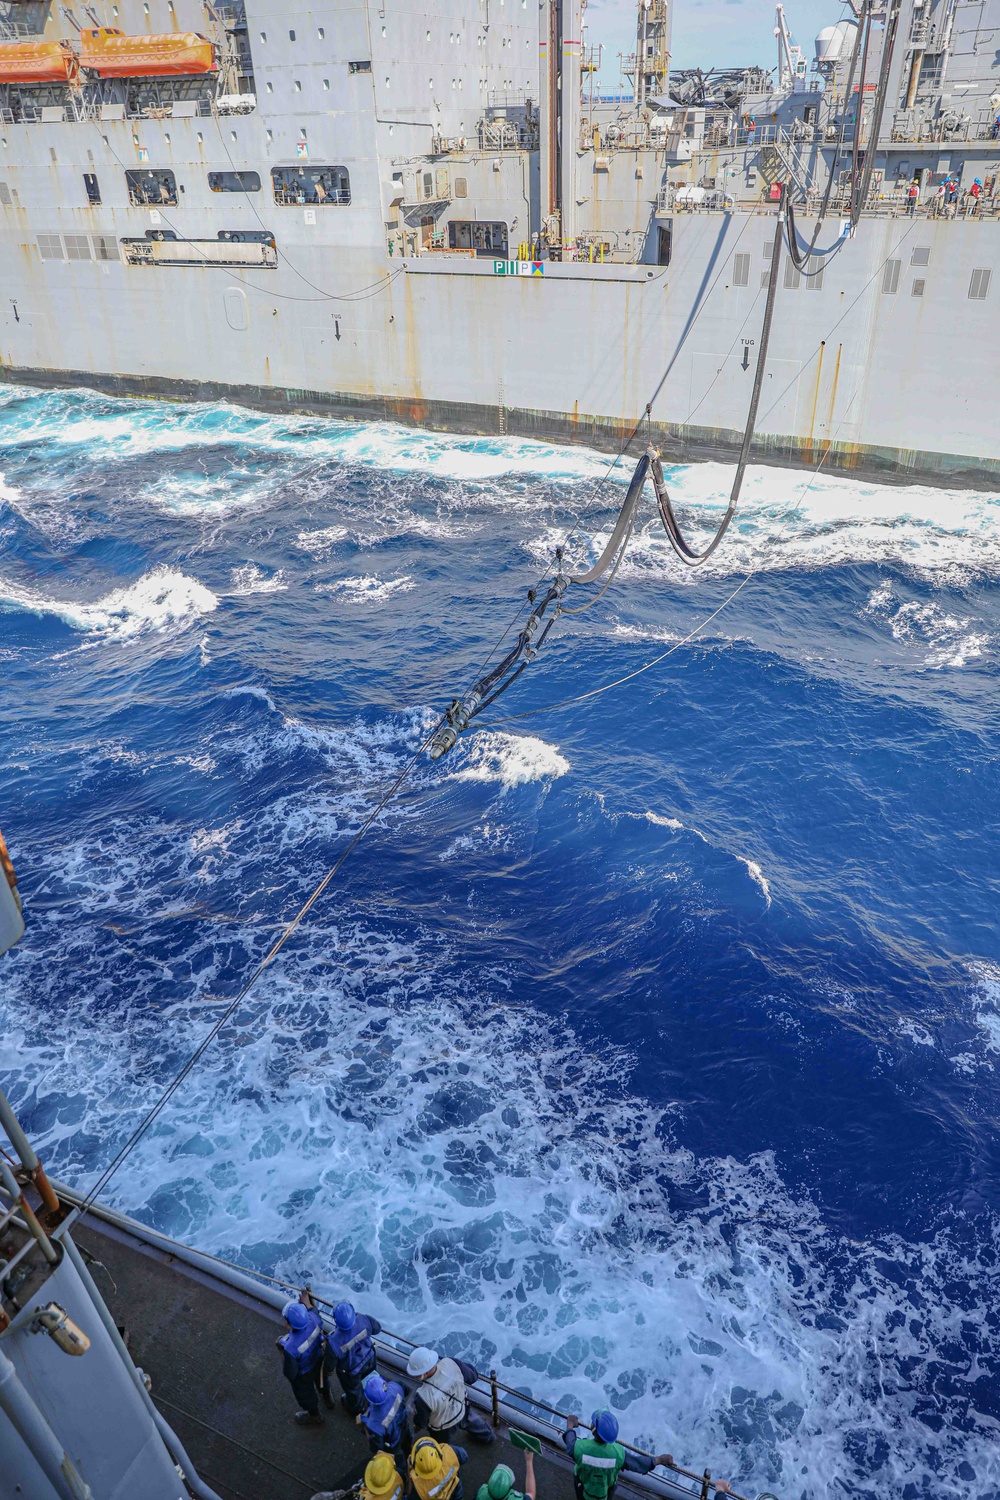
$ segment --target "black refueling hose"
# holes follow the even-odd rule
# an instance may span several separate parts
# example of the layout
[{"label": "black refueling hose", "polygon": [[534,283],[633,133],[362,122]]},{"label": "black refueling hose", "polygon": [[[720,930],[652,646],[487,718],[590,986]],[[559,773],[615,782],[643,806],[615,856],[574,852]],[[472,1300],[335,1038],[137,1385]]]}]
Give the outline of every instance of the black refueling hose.
[{"label": "black refueling hose", "polygon": [[[540,601],[536,588],[527,593],[531,611],[511,650],[460,698],[454,698],[429,745],[430,758],[437,761],[451,749],[472,720],[512,685],[537,653],[560,613],[579,612],[564,609],[562,598],[569,585],[596,582],[610,568],[613,579],[630,540],[647,475],[652,473],[660,518],[675,554],[690,568],[700,565],[713,555],[729,529],[738,504],[756,426],[772,326],[788,206],[787,184],[781,183],[766,300],[749,409],[727,510],[713,538],[700,552],[686,541],[670,500],[659,453],[651,446],[639,459],[608,542],[594,565],[584,573],[566,576],[563,571],[563,548],[556,549],[557,574]],[[603,594],[608,584],[582,608],[586,608]]]},{"label": "black refueling hose", "polygon": [[694,550],[683,537],[668,494],[659,457],[654,458],[652,464],[653,476],[662,523],[675,553],[688,566],[697,566],[706,561],[717,549],[730,526],[737,507],[754,434],[762,389],[776,297],[787,206],[787,186],[781,183],[781,195],[778,208],[777,223],[772,249],[767,293],[754,379],[749,408],[728,507],[719,528],[709,544],[700,552]]}]

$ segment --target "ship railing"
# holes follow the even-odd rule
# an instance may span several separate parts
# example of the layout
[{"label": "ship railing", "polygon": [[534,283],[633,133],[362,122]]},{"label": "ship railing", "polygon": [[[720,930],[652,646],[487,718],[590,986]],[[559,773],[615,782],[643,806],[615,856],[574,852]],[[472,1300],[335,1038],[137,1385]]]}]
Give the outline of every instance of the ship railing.
[{"label": "ship railing", "polygon": [[[5,1248],[0,1254],[0,1285],[5,1299],[12,1299],[24,1283],[45,1266],[51,1268],[58,1264],[59,1256],[28,1198],[25,1187],[17,1179],[11,1162],[5,1153],[0,1158],[0,1242]],[[8,1325],[9,1318],[0,1301],[0,1333]],[[34,1250],[40,1251],[40,1260],[36,1257],[34,1265],[27,1264]]]},{"label": "ship railing", "polygon": [[[177,1258],[195,1269],[212,1274],[229,1285],[255,1296],[279,1310],[289,1298],[298,1297],[301,1286],[190,1246],[102,1204],[86,1204],[86,1214],[115,1226],[157,1251]],[[470,1403],[492,1416],[495,1427],[514,1418],[518,1427],[534,1433],[562,1452],[561,1434],[567,1429],[567,1412],[500,1380],[493,1369],[481,1376],[469,1391]],[[670,1495],[688,1500],[712,1500],[718,1483],[707,1469],[699,1473],[673,1461],[668,1466]],[[375,1341],[387,1364],[402,1372],[416,1343],[384,1328]],[[620,1482],[662,1496],[668,1488],[655,1475],[643,1476],[626,1471]],[[321,1296],[309,1287],[310,1294],[328,1328],[331,1324],[335,1300]],[[85,1203],[83,1195],[57,1181],[53,1185],[60,1199],[81,1209]],[[633,1444],[623,1443],[624,1448],[644,1458],[653,1457]],[[746,1496],[731,1488],[732,1500],[749,1500]],[[755,1500],[777,1500],[773,1495],[758,1495]]]},{"label": "ship railing", "polygon": [[764,145],[797,145],[821,142],[826,138],[826,133],[822,125],[799,122],[794,127],[788,127],[777,124],[762,125],[752,130],[741,124],[736,134],[736,144],[749,147]]},{"label": "ship railing", "polygon": [[233,0],[228,0],[228,3],[218,4],[214,3],[209,7],[215,18],[228,29],[239,30],[245,30],[247,26],[245,7],[244,3],[233,3]]},{"label": "ship railing", "polygon": [[975,117],[950,113],[932,119],[912,111],[899,111],[893,118],[890,137],[894,143],[950,143],[986,141],[1000,139],[1000,130],[997,126],[997,111],[987,110],[978,113]]},{"label": "ship railing", "polygon": [[7,20],[0,20],[0,41],[18,41],[34,35],[42,35],[26,22]]},{"label": "ship railing", "polygon": [[191,86],[177,85],[173,87],[144,83],[141,88],[109,88],[105,81],[62,90],[62,99],[50,89],[44,97],[50,102],[39,103],[8,90],[5,103],[0,104],[0,122],[5,124],[70,122],[81,123],[130,119],[210,118],[214,115],[250,114],[256,109],[256,97],[253,93],[223,94],[193,93]]}]

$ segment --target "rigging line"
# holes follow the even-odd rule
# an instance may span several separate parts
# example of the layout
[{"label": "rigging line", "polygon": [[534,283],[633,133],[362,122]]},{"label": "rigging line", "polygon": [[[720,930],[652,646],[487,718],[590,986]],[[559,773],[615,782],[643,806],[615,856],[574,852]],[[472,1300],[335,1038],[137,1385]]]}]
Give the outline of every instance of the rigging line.
[{"label": "rigging line", "polygon": [[[863,121],[865,83],[872,26],[870,16],[869,23],[865,30],[864,44],[853,126],[853,134],[849,185],[850,195],[848,206],[848,214],[852,229],[857,224],[859,215],[856,211],[858,200],[858,191],[860,152]],[[850,103],[848,99],[845,103],[845,112]]]},{"label": "rigging line", "polygon": [[156,1103],[139,1123],[108,1166],[93,1185],[82,1204],[83,1212],[91,1205],[117,1172],[206,1051],[322,895],[344,863],[403,784],[441,725],[443,719],[425,738],[335,861],[244,983],[235,997],[175,1075]]},{"label": "rigging line", "polygon": [[[385,272],[385,281],[369,284],[375,289],[359,288],[356,292],[339,297],[329,294],[316,297],[300,297],[259,286],[246,280],[244,275],[239,274],[239,268],[209,263],[205,268],[222,272],[241,285],[268,298],[299,303],[313,303],[330,300],[349,301],[362,301],[381,294],[404,272],[402,267],[391,272]],[[103,135],[96,121],[90,121],[124,172],[141,169],[127,167],[115,151],[108,138]],[[161,208],[154,204],[148,206],[157,210],[169,228],[177,234],[176,226]]]},{"label": "rigging line", "polygon": [[[647,408],[651,410],[663,388],[683,347],[701,315],[709,303],[711,296],[727,268],[730,256],[725,256],[719,270],[701,301],[689,325],[683,330],[681,338],[647,404]],[[730,255],[735,253],[744,235],[756,217],[756,213],[750,212],[745,215],[743,224],[733,244]]]},{"label": "rigging line", "polygon": [[755,431],[764,378],[776,297],[788,195],[787,184],[782,182],[771,254],[771,264],[753,385],[745,427],[727,510],[712,539],[701,551],[695,551],[685,539],[675,515],[663,477],[662,466],[658,457],[652,463],[653,476],[661,518],[670,543],[677,556],[689,567],[699,566],[709,559],[720,545],[732,522],[738,503]]},{"label": "rigging line", "polygon": [[652,407],[662,390],[682,347],[708,304],[715,289],[727,269],[728,264],[756,215],[750,213],[745,216],[730,253],[723,260],[719,270],[698,306],[679,344],[650,397],[642,413],[623,442],[615,458],[597,484],[586,507],[577,517],[572,528],[563,539],[561,545],[565,548],[573,538],[581,525],[593,511],[595,502],[606,484],[610,475],[632,445],[644,420],[650,421]]},{"label": "rigging line", "polygon": [[[535,709],[531,709],[490,721],[486,728],[507,724],[580,703],[601,695],[636,678],[659,664],[701,634],[731,603],[762,570],[759,566],[750,570],[715,610],[699,623],[684,637],[670,646],[666,651],[627,674],[586,693]],[[802,490],[790,514],[790,519],[798,513],[806,496],[815,485],[833,449],[833,444],[846,423],[850,412],[861,391],[861,384],[859,380],[825,452],[809,480]],[[892,317],[888,317],[874,342],[872,354],[878,350]],[[890,258],[913,230],[911,225],[886,259]],[[882,262],[863,290],[874,283],[886,262]]]},{"label": "rigging line", "polygon": [[[868,147],[866,151],[862,176],[861,188],[852,218],[853,225],[860,220],[862,209],[867,202],[875,158],[878,148],[882,122],[890,79],[891,65],[897,36],[899,16],[899,0],[891,0],[883,38],[879,77],[875,101],[869,128]],[[855,133],[860,137],[860,123],[863,101],[863,90],[859,90],[858,121]]]},{"label": "rigging line", "polygon": [[[861,8],[844,96],[845,102],[832,161],[812,238],[806,251],[800,253],[795,235],[793,205],[789,202],[789,214],[787,228],[789,253],[798,270],[805,274],[816,275],[805,270],[815,250],[822,223],[828,210],[837,166],[846,134],[847,118],[853,87],[853,82],[863,38],[867,33],[866,27],[870,26],[870,0],[863,0]],[[828,252],[819,252],[829,258],[839,252],[845,242],[841,241]],[[859,88],[859,100],[863,100],[863,88]],[[860,122],[856,121],[855,131],[860,131]]]},{"label": "rigging line", "polygon": [[[467,727],[468,723],[509,688],[534,656],[549,633],[553,620],[547,623],[537,643],[532,648],[531,638],[539,618],[553,597],[551,588],[537,614],[534,608],[535,589],[531,589],[528,596],[532,612],[514,647],[486,679],[480,676],[462,696],[454,698],[446,716],[447,726],[435,735],[431,748],[431,759],[438,759],[455,745],[458,735]],[[622,445],[618,454],[595,488],[590,505],[580,515],[556,551],[558,573],[556,581],[557,616],[561,609],[561,595],[568,582],[587,582],[601,577],[625,528],[631,536],[635,513],[649,467],[649,453],[643,456],[633,475],[610,541],[598,563],[586,574],[565,581],[561,573],[561,562],[563,551],[593,507],[611,472],[635,439],[644,418],[649,421],[652,405],[667,379],[679,352],[679,344],[651,398]],[[710,298],[749,225],[753,216],[747,215],[730,253],[724,260],[685,331],[681,343],[687,337]],[[671,519],[668,534],[679,555],[695,556],[683,541],[666,497],[666,507]],[[779,225],[772,246],[772,262],[776,263],[780,257],[781,234]],[[706,553],[706,558],[715,549],[729,525],[731,514],[724,521],[715,541]],[[769,281],[768,302],[772,307],[777,274],[773,270]],[[762,379],[760,353],[754,388]],[[660,466],[658,493],[665,492]],[[610,578],[593,601],[603,596],[610,584]],[[620,553],[614,568],[615,574],[624,554]],[[566,612],[579,613],[590,604]],[[496,686],[508,672],[510,677],[502,685]],[[512,626],[513,620],[500,639],[505,638]],[[766,355],[766,345],[762,345],[762,354]],[[524,660],[517,664],[523,652]],[[738,481],[742,485],[742,472]]]},{"label": "rigging line", "polygon": [[[251,1448],[236,1438],[209,1423],[166,1398],[157,1390],[153,1398],[156,1404],[178,1413],[188,1420],[205,1429],[253,1459],[289,1479],[304,1489],[308,1489],[315,1493],[319,1482],[306,1480],[292,1473],[264,1455]],[[224,1487],[231,1488],[229,1481],[225,1481]]]},{"label": "rigging line", "polygon": [[690,408],[685,418],[685,424],[688,424],[707,399],[726,366],[728,360],[742,336],[755,310],[762,288],[758,287],[755,293],[753,301],[743,321],[716,372],[694,407]]},{"label": "rigging line", "polygon": [[582,605],[575,607],[562,606],[559,614],[572,615],[584,612],[601,599],[611,586],[628,548],[634,530],[635,516],[634,512],[629,521],[628,528],[617,556],[606,581],[600,591]]},{"label": "rigging line", "polygon": [[[323,298],[340,301],[365,300],[360,294],[367,291],[372,287],[378,286],[379,290],[384,289],[380,283],[370,283],[368,287],[358,289],[358,293],[334,294],[312,282],[289,258],[286,251],[282,251],[282,260],[301,280],[313,290],[319,292]],[[217,114],[212,114],[219,138],[231,167],[236,175],[240,175],[240,169],[236,168]],[[262,230],[271,233],[259,213],[252,195],[245,193],[249,206]],[[385,271],[383,278],[391,273]]]}]

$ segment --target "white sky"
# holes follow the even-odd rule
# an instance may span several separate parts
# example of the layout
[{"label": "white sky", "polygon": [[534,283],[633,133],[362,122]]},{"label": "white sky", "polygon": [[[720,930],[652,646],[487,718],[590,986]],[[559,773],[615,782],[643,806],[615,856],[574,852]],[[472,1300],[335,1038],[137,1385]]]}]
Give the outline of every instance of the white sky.
[{"label": "white sky", "polygon": [[[673,65],[677,67],[758,65],[773,66],[777,55],[774,37],[774,5],[771,0],[675,0],[673,23]],[[591,0],[585,14],[588,44],[605,43],[603,82],[612,87],[617,76],[617,53],[634,49],[636,8],[634,0]],[[846,10],[839,0],[785,0],[786,17],[794,39],[812,61],[814,36],[821,27],[838,21]]]}]

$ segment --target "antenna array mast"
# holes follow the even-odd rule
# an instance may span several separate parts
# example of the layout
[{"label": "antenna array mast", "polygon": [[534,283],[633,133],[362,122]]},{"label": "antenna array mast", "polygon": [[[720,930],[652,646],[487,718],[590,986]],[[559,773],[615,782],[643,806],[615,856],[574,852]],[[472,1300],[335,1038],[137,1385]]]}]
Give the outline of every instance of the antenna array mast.
[{"label": "antenna array mast", "polygon": [[633,79],[635,106],[640,109],[649,99],[666,94],[669,74],[672,15],[669,0],[638,0],[637,19],[636,52],[625,61],[624,72]]}]

